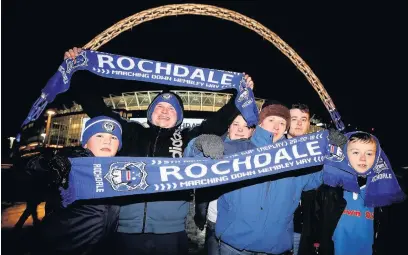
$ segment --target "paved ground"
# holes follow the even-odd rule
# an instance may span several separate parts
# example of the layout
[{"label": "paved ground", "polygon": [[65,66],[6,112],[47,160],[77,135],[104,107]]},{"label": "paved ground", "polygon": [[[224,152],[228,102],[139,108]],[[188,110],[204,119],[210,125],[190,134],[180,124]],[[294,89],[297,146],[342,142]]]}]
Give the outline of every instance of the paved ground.
[{"label": "paved ground", "polygon": [[[1,188],[2,192],[1,197],[2,201],[1,212],[2,210],[1,228],[1,254],[29,254],[32,239],[30,235],[33,230],[33,221],[30,215],[20,232],[13,229],[14,225],[16,224],[26,208],[26,203],[17,201],[25,201],[28,193],[32,195],[38,186],[30,185],[27,183],[22,184],[22,177],[20,172],[2,169],[1,174]],[[203,250],[205,232],[201,231],[196,228],[193,220],[192,219],[193,211],[191,211],[187,218],[187,226],[186,228],[190,242],[189,247],[190,254],[202,254]],[[41,203],[37,208],[38,218],[41,220],[44,215],[44,209],[45,203]],[[15,183],[20,182],[18,189],[16,189]]]},{"label": "paved ground", "polygon": [[[21,254],[29,254],[30,248],[32,244],[31,238],[31,233],[33,229],[33,220],[31,216],[27,219],[21,231],[18,231],[13,228],[26,208],[26,203],[20,202],[11,203],[9,202],[2,202],[1,228],[1,254],[14,254],[12,255]],[[190,213],[187,219],[187,232],[190,240],[189,247],[190,254],[203,254],[203,249],[205,232],[201,231],[196,228],[192,219],[192,214]],[[38,218],[41,220],[44,215],[44,209],[45,203],[41,203],[37,208]]]},{"label": "paved ground", "polygon": [[[12,180],[8,175],[8,172],[2,171],[1,177],[2,177],[2,204],[1,209],[2,213],[1,230],[1,254],[11,254],[16,255],[25,254],[29,254],[32,243],[31,233],[33,229],[33,219],[29,217],[20,231],[15,231],[13,228],[22,214],[26,207],[26,203],[14,201],[24,201],[24,194],[32,194],[33,189],[23,188],[27,185],[21,185],[16,189],[15,184],[17,179]],[[391,206],[387,227],[389,228],[384,233],[387,238],[386,243],[386,247],[391,251],[387,254],[408,254],[406,244],[408,240],[406,232],[408,231],[408,199],[403,203]],[[203,248],[205,232],[200,231],[196,228],[192,218],[193,212],[190,210],[187,220],[187,225],[186,229],[190,240],[189,247],[190,254],[203,254]],[[44,215],[44,202],[37,207],[38,217],[41,219]],[[404,187],[408,187],[407,178],[405,178]],[[7,182],[3,180],[8,180]],[[407,194],[407,189],[405,189]]]},{"label": "paved ground", "polygon": [[[5,228],[13,228],[26,208],[26,203],[22,202],[19,202],[15,203],[2,203],[2,212],[1,223],[2,229]],[[44,209],[45,203],[41,203],[37,208],[38,217],[41,221],[44,215]],[[33,224],[33,220],[31,215],[26,221],[24,224],[24,227],[31,227]],[[3,206],[5,207],[3,210]]]}]

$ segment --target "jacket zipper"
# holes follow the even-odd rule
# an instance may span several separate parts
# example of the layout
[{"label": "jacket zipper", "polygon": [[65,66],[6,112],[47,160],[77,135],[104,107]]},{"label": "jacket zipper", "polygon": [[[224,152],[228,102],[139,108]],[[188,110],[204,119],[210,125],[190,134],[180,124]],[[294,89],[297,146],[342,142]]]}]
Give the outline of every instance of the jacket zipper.
[{"label": "jacket zipper", "polygon": [[[267,202],[268,194],[270,186],[271,183],[269,181],[267,184],[267,188],[265,194],[265,201],[267,204],[268,200]],[[263,209],[263,205],[264,207],[263,203],[260,208],[262,211]]]},{"label": "jacket zipper", "polygon": [[[142,233],[145,233],[146,218],[147,212],[147,202],[145,202],[144,205],[144,214],[143,218]],[[154,147],[153,145],[152,157],[154,157],[156,149],[157,142],[160,135],[161,128],[160,128],[155,140]],[[146,156],[149,157],[148,152]]]}]

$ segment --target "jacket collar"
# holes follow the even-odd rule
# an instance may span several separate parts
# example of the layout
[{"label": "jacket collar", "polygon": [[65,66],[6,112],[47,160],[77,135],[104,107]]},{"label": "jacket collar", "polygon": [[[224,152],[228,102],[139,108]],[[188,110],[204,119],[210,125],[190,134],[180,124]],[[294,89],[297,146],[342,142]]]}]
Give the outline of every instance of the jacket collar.
[{"label": "jacket collar", "polygon": [[[258,125],[255,130],[251,138],[251,142],[254,143],[255,146],[259,147],[268,145],[273,143],[273,134],[270,132],[264,129]],[[287,138],[284,137],[286,136],[282,136],[277,142],[281,141]]]}]

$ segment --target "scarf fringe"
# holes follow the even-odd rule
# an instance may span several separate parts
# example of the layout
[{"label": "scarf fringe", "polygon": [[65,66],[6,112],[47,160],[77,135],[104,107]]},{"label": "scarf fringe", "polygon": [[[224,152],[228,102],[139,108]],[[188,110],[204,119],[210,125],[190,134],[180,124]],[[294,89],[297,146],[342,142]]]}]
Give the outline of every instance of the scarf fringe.
[{"label": "scarf fringe", "polygon": [[76,200],[75,190],[74,185],[69,185],[67,189],[60,188],[60,193],[62,200],[62,206],[65,207],[66,207],[71,204]]},{"label": "scarf fringe", "polygon": [[402,191],[400,191],[395,193],[383,194],[381,195],[381,199],[376,198],[372,196],[367,196],[367,194],[366,193],[365,202],[365,206],[370,207],[382,207],[391,205],[391,204],[403,202],[406,198],[406,194]]}]

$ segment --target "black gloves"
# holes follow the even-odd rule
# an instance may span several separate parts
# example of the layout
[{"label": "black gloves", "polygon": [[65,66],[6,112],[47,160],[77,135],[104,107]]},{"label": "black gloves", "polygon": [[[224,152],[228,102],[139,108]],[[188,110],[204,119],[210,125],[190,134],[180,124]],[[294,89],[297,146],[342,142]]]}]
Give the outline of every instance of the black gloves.
[{"label": "black gloves", "polygon": [[94,156],[91,151],[80,146],[75,146],[77,147],[67,147],[58,152],[58,156],[59,155],[71,158],[82,157],[92,157]]},{"label": "black gloves", "polygon": [[224,149],[224,143],[222,139],[219,136],[207,134],[204,134],[197,137],[194,143],[194,146],[199,150],[203,152],[204,156],[209,157],[213,159],[219,159],[223,157]]},{"label": "black gloves", "polygon": [[49,168],[51,172],[52,178],[53,183],[66,189],[68,188],[68,179],[71,168],[71,164],[68,158],[63,156],[57,155],[55,155],[48,163]]},{"label": "black gloves", "polygon": [[341,148],[346,144],[348,139],[347,138],[344,134],[339,131],[335,129],[329,129],[329,134],[328,139],[330,144],[337,146]]},{"label": "black gloves", "polygon": [[204,219],[199,215],[195,214],[194,219],[194,221],[197,227],[202,231],[204,230],[205,225],[206,221],[204,217]]},{"label": "black gloves", "polygon": [[52,173],[54,182],[59,186],[63,187],[64,189],[68,188],[69,175],[71,168],[71,164],[68,158],[84,157],[88,157],[93,156],[91,152],[83,147],[78,146],[76,147],[67,147],[62,150],[49,161],[48,165]]},{"label": "black gloves", "polygon": [[60,151],[55,155],[49,153],[47,154],[43,154],[37,157],[30,160],[26,166],[26,170],[30,173],[39,172],[47,173],[48,184],[53,186],[58,187],[68,188],[68,179],[71,168],[71,164],[68,158],[81,157],[86,157],[93,156],[90,151],[81,147],[67,147]]},{"label": "black gloves", "polygon": [[196,190],[195,196],[196,194],[195,201],[195,210],[194,221],[196,225],[201,231],[204,229],[206,222],[207,215],[209,203],[204,201],[199,203],[197,199],[200,197],[201,192],[199,195]]}]

